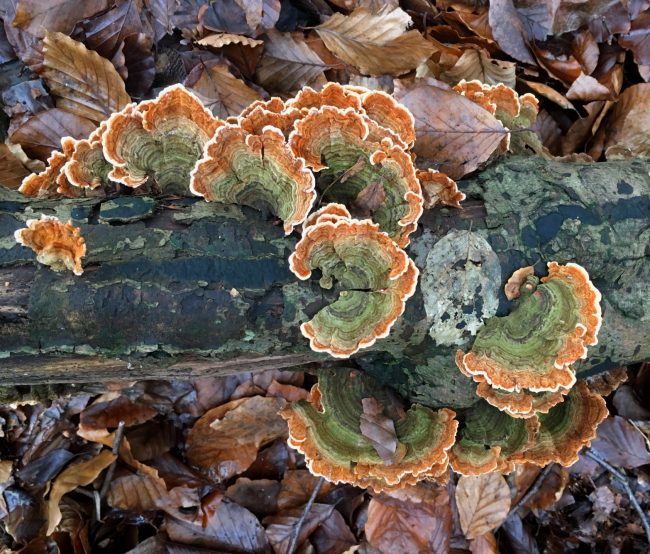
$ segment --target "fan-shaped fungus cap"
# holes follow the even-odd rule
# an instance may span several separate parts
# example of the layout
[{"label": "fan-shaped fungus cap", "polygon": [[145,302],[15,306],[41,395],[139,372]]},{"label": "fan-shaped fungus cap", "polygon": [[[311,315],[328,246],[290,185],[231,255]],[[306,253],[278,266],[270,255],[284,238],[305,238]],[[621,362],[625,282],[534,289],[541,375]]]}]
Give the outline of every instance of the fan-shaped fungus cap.
[{"label": "fan-shaped fungus cap", "polygon": [[313,269],[319,268],[323,274],[319,282],[323,288],[331,288],[336,278],[343,290],[336,301],[319,311],[313,319],[301,325],[301,331],[310,341],[311,349],[328,353],[335,357],[347,358],[362,348],[370,346],[378,339],[388,335],[391,327],[404,310],[406,301],[414,292],[417,285],[418,270],[403,250],[396,245],[386,234],[379,231],[378,226],[368,220],[360,221],[325,213],[306,229],[289,261],[291,271],[301,279],[310,278]]},{"label": "fan-shaped fungus cap", "polygon": [[483,398],[491,405],[505,412],[512,417],[521,418],[529,418],[534,416],[538,413],[546,413],[553,407],[563,401],[564,395],[568,393],[568,389],[561,388],[555,392],[529,392],[525,389],[517,392],[508,392],[497,388],[491,387],[486,381],[478,384],[476,391],[477,395]]},{"label": "fan-shaped fungus cap", "polygon": [[584,446],[589,445],[591,441],[596,435],[596,427],[609,415],[604,399],[600,396],[591,392],[585,382],[580,379],[565,398],[563,402],[552,408],[547,414],[539,414],[540,427],[536,437],[534,446],[512,457],[516,463],[523,463],[527,462],[542,466],[555,462],[565,466],[569,466],[577,461],[579,452]]},{"label": "fan-shaped fungus cap", "polygon": [[[379,386],[367,376],[356,371],[342,370],[335,372],[323,371],[319,377],[319,383],[314,387],[310,401],[295,402],[280,412],[289,424],[289,445],[305,455],[307,465],[312,473],[334,482],[345,482],[364,487],[370,486],[379,491],[402,488],[419,480],[442,475],[447,467],[447,452],[454,442],[457,425],[454,411],[443,409],[436,412],[417,404],[405,412],[394,409],[392,400],[387,390]],[[372,442],[361,432],[361,420],[363,413],[363,399],[374,399],[383,409],[383,416],[393,421],[396,441],[395,450],[398,455],[388,462],[380,457]]]},{"label": "fan-shaped fungus cap", "polygon": [[504,473],[508,473],[514,470],[515,465],[511,458],[534,445],[536,433],[540,425],[536,417],[528,419],[516,419],[490,406],[487,402],[481,401],[470,408],[466,414],[460,433],[460,437],[450,452],[450,464],[453,470],[464,475],[478,475],[496,470]]},{"label": "fan-shaped fungus cap", "polygon": [[321,91],[317,91],[308,86],[304,87],[297,93],[295,97],[287,101],[286,106],[307,112],[311,108],[320,108],[324,106],[330,106],[342,109],[344,110],[350,108],[357,112],[361,112],[362,108],[361,100],[358,94],[335,82],[329,82],[323,87]]},{"label": "fan-shaped fungus cap", "polygon": [[100,125],[87,139],[76,141],[73,148],[69,159],[64,167],[65,176],[72,185],[77,187],[94,189],[98,187],[108,185],[109,181],[108,175],[112,168],[111,164],[104,158],[102,144],[102,137],[107,128],[107,122],[103,121]]},{"label": "fan-shaped fungus cap", "polygon": [[526,389],[530,392],[556,391],[570,388],[576,380],[570,365],[578,359],[586,357],[587,347],[596,343],[596,335],[601,323],[600,294],[590,281],[587,272],[575,263],[562,266],[550,261],[548,275],[540,285],[535,277],[528,277],[525,285],[521,289],[521,296],[515,309],[508,316],[489,319],[479,332],[470,352],[463,355],[459,362],[464,373],[472,375],[476,381],[486,380],[491,386],[512,392]]},{"label": "fan-shaped fungus cap", "polygon": [[433,169],[425,170],[416,170],[416,176],[420,183],[424,201],[424,207],[428,209],[440,204],[457,208],[460,208],[460,202],[465,200],[465,194],[458,190],[456,182],[443,173]]},{"label": "fan-shaped fungus cap", "polygon": [[285,234],[291,233],[293,227],[302,223],[311,209],[316,196],[313,174],[306,168],[302,159],[296,157],[286,143],[281,131],[272,127],[266,127],[260,135],[250,135],[240,127],[227,124],[220,128],[207,146],[204,155],[192,170],[190,188],[191,192],[210,201],[242,204],[258,208],[268,207],[272,213],[283,219]]},{"label": "fan-shaped fungus cap", "polygon": [[27,227],[16,230],[14,236],[16,241],[23,246],[29,247],[36,253],[38,262],[51,267],[55,271],[72,270],[74,274],[81,275],[83,271],[81,264],[81,258],[85,256],[86,250],[85,240],[80,236],[80,229],[73,226],[71,222],[64,224],[57,217],[42,215],[40,219],[31,219],[26,222]]},{"label": "fan-shaped fungus cap", "polygon": [[350,219],[351,215],[344,205],[336,203],[329,203],[321,208],[311,213],[305,220],[303,224],[303,233],[309,227],[313,225],[318,221],[330,221],[334,222],[339,220],[341,218]]},{"label": "fan-shaped fungus cap", "polygon": [[416,138],[414,117],[408,108],[395,100],[394,97],[382,91],[369,91],[361,95],[362,106],[367,116],[382,127],[395,133],[406,147],[412,146]]},{"label": "fan-shaped fungus cap", "polygon": [[325,106],[319,109],[312,108],[304,118],[297,121],[289,138],[292,150],[316,171],[320,171],[317,182],[317,189],[322,191],[324,201],[343,203],[352,214],[364,217],[369,216],[402,247],[409,243],[408,236],[417,228],[417,221],[421,215],[423,199],[411,157],[402,149],[385,136],[380,143],[368,139],[369,119],[351,109],[343,110],[333,107]]},{"label": "fan-shaped fungus cap", "polygon": [[107,128],[102,137],[103,152],[105,159],[115,167],[108,177],[131,187],[141,186],[151,176],[166,193],[187,193],[191,170],[201,156],[204,146],[213,137],[215,130],[224,123],[213,117],[197,97],[181,85],[174,85],[163,90],[156,99],[128,105],[121,111],[112,115],[107,121]]}]

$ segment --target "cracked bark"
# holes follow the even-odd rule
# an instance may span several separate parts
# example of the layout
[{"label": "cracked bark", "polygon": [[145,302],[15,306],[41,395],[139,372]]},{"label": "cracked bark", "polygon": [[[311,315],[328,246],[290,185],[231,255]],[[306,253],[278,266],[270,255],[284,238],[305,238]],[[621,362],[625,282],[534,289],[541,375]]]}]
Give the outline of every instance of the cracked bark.
[{"label": "cracked bark", "polygon": [[[205,203],[199,199],[88,199],[69,201],[30,201],[10,191],[0,191],[0,377],[4,385],[82,384],[121,379],[181,378],[274,368],[313,367],[333,360],[311,352],[298,327],[337,294],[319,289],[316,279],[300,282],[289,272],[286,261],[297,239],[283,236],[281,226],[251,209]],[[538,275],[543,273],[546,261],[576,262],[586,267],[603,296],[604,322],[597,344],[577,369],[582,376],[650,358],[650,162],[640,161],[574,164],[515,157],[503,159],[460,184],[468,196],[464,210],[433,209],[424,215],[420,229],[408,249],[422,273],[418,290],[389,336],[347,362],[357,364],[408,397],[432,406],[464,407],[476,401],[471,383],[457,371],[452,359],[457,347],[467,348],[484,318],[507,313],[511,306],[502,293],[503,285],[514,269],[535,263]],[[88,246],[82,277],[57,273],[35,264],[33,252],[13,243],[13,231],[43,212],[79,223]]]}]

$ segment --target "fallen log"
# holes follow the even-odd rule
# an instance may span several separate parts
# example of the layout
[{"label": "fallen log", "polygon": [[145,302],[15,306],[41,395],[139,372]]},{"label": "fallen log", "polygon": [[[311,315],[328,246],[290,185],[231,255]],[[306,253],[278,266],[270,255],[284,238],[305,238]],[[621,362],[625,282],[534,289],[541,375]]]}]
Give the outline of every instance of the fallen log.
[{"label": "fallen log", "polygon": [[[127,379],[182,378],[334,362],[328,356],[311,352],[298,327],[338,294],[319,288],[317,278],[300,282],[288,269],[287,259],[298,238],[284,236],[281,226],[253,209],[207,203],[197,198],[153,198],[133,196],[71,200],[33,200],[4,189],[0,191],[0,375],[3,385],[75,384]],[[582,264],[603,294],[604,323],[597,344],[577,369],[582,376],[650,358],[650,162],[640,160],[586,164],[511,157],[500,160],[459,185],[467,195],[463,210],[436,208],[425,214],[408,250],[421,272],[418,289],[388,337],[354,356],[351,361],[409,398],[433,406],[465,407],[476,401],[470,381],[457,371],[453,359],[456,349],[467,347],[486,318],[507,313],[512,305],[503,295],[503,285],[514,269],[533,264],[540,275],[550,260]],[[43,212],[79,224],[88,247],[83,276],[55,272],[36,263],[32,251],[14,243],[13,232]]]}]

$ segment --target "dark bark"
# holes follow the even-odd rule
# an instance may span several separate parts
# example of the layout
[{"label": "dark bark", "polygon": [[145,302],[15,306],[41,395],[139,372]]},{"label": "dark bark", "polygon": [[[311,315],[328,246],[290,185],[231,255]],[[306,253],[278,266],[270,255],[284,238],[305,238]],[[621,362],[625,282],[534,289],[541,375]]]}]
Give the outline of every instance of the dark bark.
[{"label": "dark bark", "polygon": [[[332,361],[326,356],[312,353],[298,326],[337,294],[320,289],[316,280],[301,282],[288,271],[287,260],[297,237],[284,238],[281,227],[251,209],[207,203],[199,199],[146,199],[29,201],[8,190],[0,192],[0,335],[0,378],[5,385],[93,382],[114,379],[184,377]],[[467,380],[455,368],[453,356],[457,347],[467,347],[484,318],[510,310],[501,288],[514,269],[534,263],[540,275],[547,261],[578,262],[586,268],[603,294],[604,322],[597,345],[578,369],[586,374],[650,358],[650,163],[641,161],[582,164],[551,162],[536,158],[508,158],[460,184],[468,195],[463,210],[434,209],[425,214],[420,230],[408,250],[421,271],[420,286],[388,338],[355,356],[353,361],[412,399],[432,405],[466,406],[476,399]],[[80,225],[88,247],[83,276],[57,273],[35,263],[32,251],[13,242],[13,231],[41,213],[55,213],[65,220],[71,217]]]}]

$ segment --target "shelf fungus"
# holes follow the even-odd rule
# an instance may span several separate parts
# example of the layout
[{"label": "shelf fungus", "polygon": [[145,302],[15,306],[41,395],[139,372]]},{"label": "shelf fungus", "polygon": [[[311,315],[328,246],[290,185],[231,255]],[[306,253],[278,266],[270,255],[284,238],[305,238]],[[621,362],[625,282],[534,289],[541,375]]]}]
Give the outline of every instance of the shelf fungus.
[{"label": "shelf fungus", "polygon": [[517,463],[531,463],[542,466],[555,462],[565,466],[571,465],[577,461],[579,452],[584,446],[588,446],[596,434],[597,427],[609,414],[603,397],[590,391],[585,381],[579,380],[562,402],[550,410],[548,414],[539,414],[540,428],[536,435],[535,444],[526,450],[513,456],[513,460]]},{"label": "shelf fungus", "polygon": [[227,119],[228,123],[238,125],[251,134],[260,134],[266,126],[270,126],[280,129],[287,138],[293,127],[294,122],[302,116],[301,111],[298,109],[286,106],[283,100],[277,97],[274,97],[267,101],[256,101],[242,111],[239,117],[232,117]]},{"label": "shelf fungus", "polygon": [[461,208],[460,202],[464,200],[466,195],[458,190],[456,182],[443,173],[433,169],[425,170],[416,170],[416,176],[420,183],[422,191],[424,203],[424,207],[428,209],[432,208],[439,204],[456,208]]},{"label": "shelf fungus", "polygon": [[526,419],[515,419],[489,405],[487,402],[481,401],[473,406],[466,414],[459,433],[459,437],[450,452],[450,465],[455,472],[465,475],[478,475],[494,471],[509,473],[515,469],[514,457],[535,445],[535,439],[539,426],[537,417]]},{"label": "shelf fungus", "polygon": [[311,348],[318,352],[327,352],[336,358],[347,358],[362,348],[371,346],[376,340],[387,336],[392,326],[404,310],[406,301],[415,292],[419,272],[414,263],[398,245],[369,220],[360,221],[326,211],[305,229],[303,235],[289,259],[290,270],[299,278],[305,280],[311,276],[312,270],[319,269],[322,275],[319,282],[324,289],[332,289],[335,279],[341,291],[337,300],[319,311],[311,320],[300,325],[303,335],[309,339]]},{"label": "shelf fungus", "polygon": [[103,153],[106,160],[114,166],[108,177],[129,187],[140,187],[151,177],[160,189],[166,193],[183,194],[188,191],[190,172],[201,156],[205,145],[213,137],[216,129],[224,123],[215,118],[199,99],[181,85],[173,85],[163,90],[156,99],[128,105],[107,120],[107,128],[102,137]]},{"label": "shelf fungus", "polygon": [[73,226],[71,222],[63,224],[57,217],[42,215],[40,219],[32,219],[26,221],[27,228],[18,229],[14,235],[16,241],[23,246],[29,247],[36,253],[37,261],[50,267],[55,271],[71,270],[76,275],[81,275],[83,271],[81,264],[81,258],[85,256],[86,250],[85,240],[81,237],[79,228]]},{"label": "shelf fungus", "polygon": [[68,180],[75,187],[94,189],[108,185],[110,181],[108,176],[113,167],[104,157],[102,143],[102,138],[107,129],[107,122],[105,121],[86,139],[75,141],[70,156],[63,169]]},{"label": "shelf fungus", "polygon": [[290,146],[296,155],[304,159],[308,166],[318,173],[316,186],[324,201],[344,204],[355,217],[370,217],[403,248],[408,244],[410,235],[416,228],[423,209],[423,199],[420,184],[416,177],[412,158],[406,151],[392,141],[388,134],[376,141],[369,138],[369,118],[351,108],[344,110],[329,105],[318,108],[311,108],[306,116],[296,122],[289,138]]},{"label": "shelf fungus", "polygon": [[296,157],[286,143],[283,133],[278,129],[268,126],[259,134],[249,134],[239,126],[227,124],[218,129],[212,140],[207,144],[204,155],[191,172],[190,189],[192,193],[203,197],[208,201],[243,204],[262,210],[267,209],[283,221],[286,235],[291,233],[294,226],[301,224],[311,209],[316,197],[313,174],[306,167],[302,159]]},{"label": "shelf fungus", "polygon": [[319,373],[319,382],[312,388],[310,399],[296,402],[283,409],[280,413],[289,423],[289,445],[302,453],[311,472],[336,483],[343,482],[363,487],[372,487],[376,492],[400,489],[424,479],[444,480],[447,474],[448,452],[454,442],[458,424],[453,411],[445,408],[435,411],[417,404],[405,411],[388,390],[381,387],[366,375],[355,370],[342,369],[335,372],[326,370]]},{"label": "shelf fungus", "polygon": [[479,383],[484,382],[493,387],[508,392],[556,392],[573,387],[576,379],[571,364],[587,355],[587,347],[597,343],[597,335],[602,320],[600,304],[601,295],[591,282],[587,273],[581,266],[571,263],[561,265],[552,261],[548,265],[548,275],[539,280],[534,276],[528,276],[521,287],[517,307],[505,317],[495,317],[488,320],[478,333],[470,352],[457,355],[457,362],[462,372],[473,377]]},{"label": "shelf fungus", "polygon": [[36,198],[58,198],[56,197],[74,198],[82,196],[82,191],[73,187],[67,178],[64,169],[71,156],[78,141],[70,137],[63,137],[61,140],[62,151],[53,151],[47,161],[47,166],[41,173],[26,175],[17,191],[26,196]]}]

